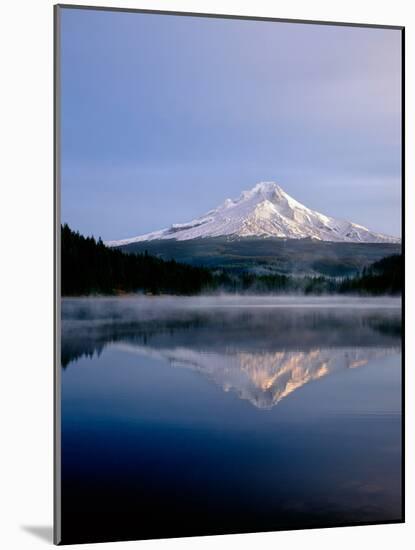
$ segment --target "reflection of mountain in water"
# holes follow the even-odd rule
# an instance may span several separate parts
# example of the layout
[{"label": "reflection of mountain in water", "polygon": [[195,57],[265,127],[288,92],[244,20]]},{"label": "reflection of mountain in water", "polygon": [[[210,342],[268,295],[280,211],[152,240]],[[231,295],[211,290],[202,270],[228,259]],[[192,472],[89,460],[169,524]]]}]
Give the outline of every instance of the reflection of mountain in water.
[{"label": "reflection of mountain in water", "polygon": [[117,349],[166,360],[173,366],[191,369],[206,376],[226,391],[234,391],[242,399],[247,400],[257,407],[264,409],[270,408],[301,387],[313,381],[342,370],[362,367],[372,360],[397,351],[392,348],[362,349],[345,348],[319,349],[298,352],[290,351],[248,353],[248,352],[223,353],[225,354],[200,352],[184,348],[176,348],[159,350],[146,346],[126,344],[116,344]]},{"label": "reflection of mountain in water", "polygon": [[172,365],[189,368],[202,373],[226,391],[233,391],[259,408],[271,408],[285,397],[306,384],[340,370],[364,365],[369,361],[393,351],[399,351],[401,344],[401,310],[390,302],[360,299],[355,302],[349,298],[345,303],[321,298],[299,306],[293,299],[278,300],[268,297],[263,300],[256,298],[255,303],[239,298],[235,300],[198,300],[159,298],[153,299],[87,299],[65,300],[62,305],[62,326],[61,359],[63,367],[82,357],[93,357],[109,345],[169,361]]}]

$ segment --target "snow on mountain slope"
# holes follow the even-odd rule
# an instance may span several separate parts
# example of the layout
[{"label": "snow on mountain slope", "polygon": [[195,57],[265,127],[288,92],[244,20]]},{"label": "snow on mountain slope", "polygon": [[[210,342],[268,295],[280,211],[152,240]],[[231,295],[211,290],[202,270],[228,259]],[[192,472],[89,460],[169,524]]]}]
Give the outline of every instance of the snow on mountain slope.
[{"label": "snow on mountain slope", "polygon": [[233,238],[254,237],[274,237],[288,239],[312,238],[321,241],[379,243],[399,243],[400,239],[395,237],[373,232],[363,226],[324,215],[308,208],[291,197],[280,186],[273,182],[261,182],[248,191],[244,191],[237,200],[227,199],[217,208],[187,223],[179,224],[174,224],[169,228],[123,240],[105,242],[109,246],[119,246],[137,242],[163,239],[186,240],[211,237],[228,236]]}]

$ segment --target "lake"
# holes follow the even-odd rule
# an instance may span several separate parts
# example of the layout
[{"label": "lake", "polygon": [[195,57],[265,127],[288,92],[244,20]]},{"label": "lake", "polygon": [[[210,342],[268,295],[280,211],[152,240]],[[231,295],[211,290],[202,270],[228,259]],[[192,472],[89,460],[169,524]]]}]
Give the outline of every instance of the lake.
[{"label": "lake", "polygon": [[80,298],[62,300],[61,378],[62,496],[62,543],[185,536],[401,521],[401,300],[389,298],[217,297],[184,298],[164,297]]}]

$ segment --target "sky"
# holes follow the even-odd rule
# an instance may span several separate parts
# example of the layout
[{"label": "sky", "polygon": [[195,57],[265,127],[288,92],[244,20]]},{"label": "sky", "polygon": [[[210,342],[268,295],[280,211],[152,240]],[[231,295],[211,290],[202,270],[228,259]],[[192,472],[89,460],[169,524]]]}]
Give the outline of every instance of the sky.
[{"label": "sky", "polygon": [[391,235],[401,235],[401,34],[399,30],[132,13],[64,8],[61,13],[61,219],[79,232],[108,240],[127,238],[193,219],[262,181],[276,181],[286,192],[305,205],[330,216],[348,220]]}]

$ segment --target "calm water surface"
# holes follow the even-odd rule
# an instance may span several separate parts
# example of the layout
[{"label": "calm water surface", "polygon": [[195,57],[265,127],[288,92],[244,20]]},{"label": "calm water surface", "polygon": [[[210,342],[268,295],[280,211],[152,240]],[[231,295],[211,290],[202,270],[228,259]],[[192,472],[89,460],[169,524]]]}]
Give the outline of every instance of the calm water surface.
[{"label": "calm water surface", "polygon": [[62,540],[68,542],[180,536],[401,520],[401,312],[399,300],[385,299],[208,298],[145,298],[64,299],[62,303]]}]

